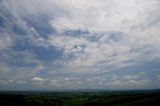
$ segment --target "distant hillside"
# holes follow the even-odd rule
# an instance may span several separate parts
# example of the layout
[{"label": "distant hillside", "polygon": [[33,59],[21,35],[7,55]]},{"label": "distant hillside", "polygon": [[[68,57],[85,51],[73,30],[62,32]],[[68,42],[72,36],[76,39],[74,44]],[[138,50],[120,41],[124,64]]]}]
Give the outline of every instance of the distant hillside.
[{"label": "distant hillside", "polygon": [[89,91],[91,92],[87,91],[67,92],[52,92],[48,91],[44,92],[40,91],[12,91],[0,92],[0,106],[6,106],[4,105],[13,106],[58,106],[152,106],[150,105],[156,106],[160,106],[160,90],[148,90],[150,91],[145,90],[137,91],[139,90],[136,90],[132,91],[93,91],[95,92]]}]

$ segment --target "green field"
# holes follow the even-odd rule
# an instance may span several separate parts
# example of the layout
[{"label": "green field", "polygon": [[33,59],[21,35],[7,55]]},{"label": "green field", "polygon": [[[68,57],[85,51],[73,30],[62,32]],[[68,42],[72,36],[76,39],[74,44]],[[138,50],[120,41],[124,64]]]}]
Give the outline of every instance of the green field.
[{"label": "green field", "polygon": [[4,91],[6,92],[0,92],[0,106],[45,106],[160,106],[160,92],[158,91],[78,91],[70,92],[72,91],[64,92],[42,92],[38,91],[34,92],[28,91],[14,92],[16,91],[10,92],[12,91],[8,92]]}]

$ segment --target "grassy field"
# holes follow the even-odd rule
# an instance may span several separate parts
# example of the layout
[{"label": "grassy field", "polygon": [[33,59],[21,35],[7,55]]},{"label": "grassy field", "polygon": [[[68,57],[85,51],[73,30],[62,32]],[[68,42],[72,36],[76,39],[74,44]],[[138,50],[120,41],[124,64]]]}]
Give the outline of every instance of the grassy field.
[{"label": "grassy field", "polygon": [[87,91],[61,92],[42,92],[38,91],[34,92],[28,91],[20,92],[10,91],[6,92],[0,92],[0,106],[6,106],[4,105],[13,106],[160,106],[160,92],[158,91],[93,91],[91,92]]}]

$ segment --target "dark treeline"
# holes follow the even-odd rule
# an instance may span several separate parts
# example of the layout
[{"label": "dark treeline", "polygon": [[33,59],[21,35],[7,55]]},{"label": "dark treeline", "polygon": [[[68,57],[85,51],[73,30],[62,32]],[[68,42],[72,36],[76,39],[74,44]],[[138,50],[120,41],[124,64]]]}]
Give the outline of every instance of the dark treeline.
[{"label": "dark treeline", "polygon": [[137,91],[138,92],[133,91],[121,92],[115,91],[117,92],[0,92],[0,106],[44,106],[152,106],[150,105],[156,106],[160,106],[160,92],[145,92],[147,91],[143,92]]}]

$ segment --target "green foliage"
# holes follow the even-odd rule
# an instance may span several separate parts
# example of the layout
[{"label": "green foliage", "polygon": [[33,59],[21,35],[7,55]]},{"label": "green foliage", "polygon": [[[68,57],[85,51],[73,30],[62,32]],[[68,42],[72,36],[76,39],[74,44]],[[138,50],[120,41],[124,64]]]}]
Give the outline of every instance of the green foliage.
[{"label": "green foliage", "polygon": [[114,94],[103,92],[58,92],[51,92],[43,93],[45,92],[32,93],[28,92],[14,93],[2,93],[1,91],[0,96],[0,106],[6,106],[4,105],[13,106],[138,106],[149,106],[153,105],[156,106],[160,106],[160,93],[112,93]]}]

